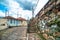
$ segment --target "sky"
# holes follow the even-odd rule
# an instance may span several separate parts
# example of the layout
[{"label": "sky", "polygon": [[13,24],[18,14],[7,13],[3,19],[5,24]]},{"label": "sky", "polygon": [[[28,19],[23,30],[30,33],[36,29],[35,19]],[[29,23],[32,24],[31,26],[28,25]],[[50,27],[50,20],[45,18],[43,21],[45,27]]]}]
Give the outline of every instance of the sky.
[{"label": "sky", "polygon": [[[34,9],[34,15],[36,15],[39,11],[39,9],[40,11],[42,7],[46,4],[48,0],[38,0],[40,1],[36,0],[0,0],[0,16],[3,17],[5,16],[5,13],[7,17],[9,12],[9,16],[16,17],[14,18],[21,17],[26,19],[30,19],[32,16],[32,6]],[[38,5],[37,3],[38,1]],[[37,6],[36,7],[36,5],[37,5]],[[18,16],[17,17],[17,15],[18,15]]]}]

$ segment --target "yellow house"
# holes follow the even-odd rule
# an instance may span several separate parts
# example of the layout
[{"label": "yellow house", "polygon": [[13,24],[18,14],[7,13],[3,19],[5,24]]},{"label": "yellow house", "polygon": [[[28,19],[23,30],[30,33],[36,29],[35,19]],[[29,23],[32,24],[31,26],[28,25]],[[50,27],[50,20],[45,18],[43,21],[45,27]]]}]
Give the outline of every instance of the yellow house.
[{"label": "yellow house", "polygon": [[19,26],[26,27],[27,27],[27,20],[23,18],[19,17],[20,18],[16,18],[22,22],[18,23],[21,25]]},{"label": "yellow house", "polygon": [[21,26],[27,26],[27,22],[28,21],[24,20],[21,22]]}]

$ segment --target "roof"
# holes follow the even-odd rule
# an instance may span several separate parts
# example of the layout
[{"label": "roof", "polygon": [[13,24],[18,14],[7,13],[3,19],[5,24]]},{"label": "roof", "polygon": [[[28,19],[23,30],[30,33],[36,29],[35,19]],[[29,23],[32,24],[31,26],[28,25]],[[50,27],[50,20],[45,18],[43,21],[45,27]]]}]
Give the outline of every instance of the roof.
[{"label": "roof", "polygon": [[20,17],[16,19],[23,21],[26,21],[26,19]]},{"label": "roof", "polygon": [[13,19],[22,21],[26,21],[26,19],[19,17],[20,18],[16,18],[9,16],[3,17],[6,19]]},{"label": "roof", "polygon": [[7,16],[3,18],[10,19],[14,19],[18,20],[15,18],[10,16]]}]

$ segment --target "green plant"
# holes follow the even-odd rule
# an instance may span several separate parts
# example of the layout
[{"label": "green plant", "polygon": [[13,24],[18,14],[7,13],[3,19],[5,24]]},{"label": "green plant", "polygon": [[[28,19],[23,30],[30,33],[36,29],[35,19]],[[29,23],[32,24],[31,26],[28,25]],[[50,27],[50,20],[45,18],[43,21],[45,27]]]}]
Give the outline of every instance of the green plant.
[{"label": "green plant", "polygon": [[46,40],[41,33],[39,35],[37,32],[38,36],[42,39],[40,40]]}]

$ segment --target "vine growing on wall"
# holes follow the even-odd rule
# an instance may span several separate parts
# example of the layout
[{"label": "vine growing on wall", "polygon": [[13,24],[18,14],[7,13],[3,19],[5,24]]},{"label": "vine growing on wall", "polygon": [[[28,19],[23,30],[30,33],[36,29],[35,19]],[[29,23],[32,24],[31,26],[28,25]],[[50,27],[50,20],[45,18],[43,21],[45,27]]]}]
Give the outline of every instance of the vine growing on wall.
[{"label": "vine growing on wall", "polygon": [[51,21],[46,24],[50,27],[53,25],[57,25],[56,30],[59,31],[60,31],[60,18],[56,18],[56,19]]}]

